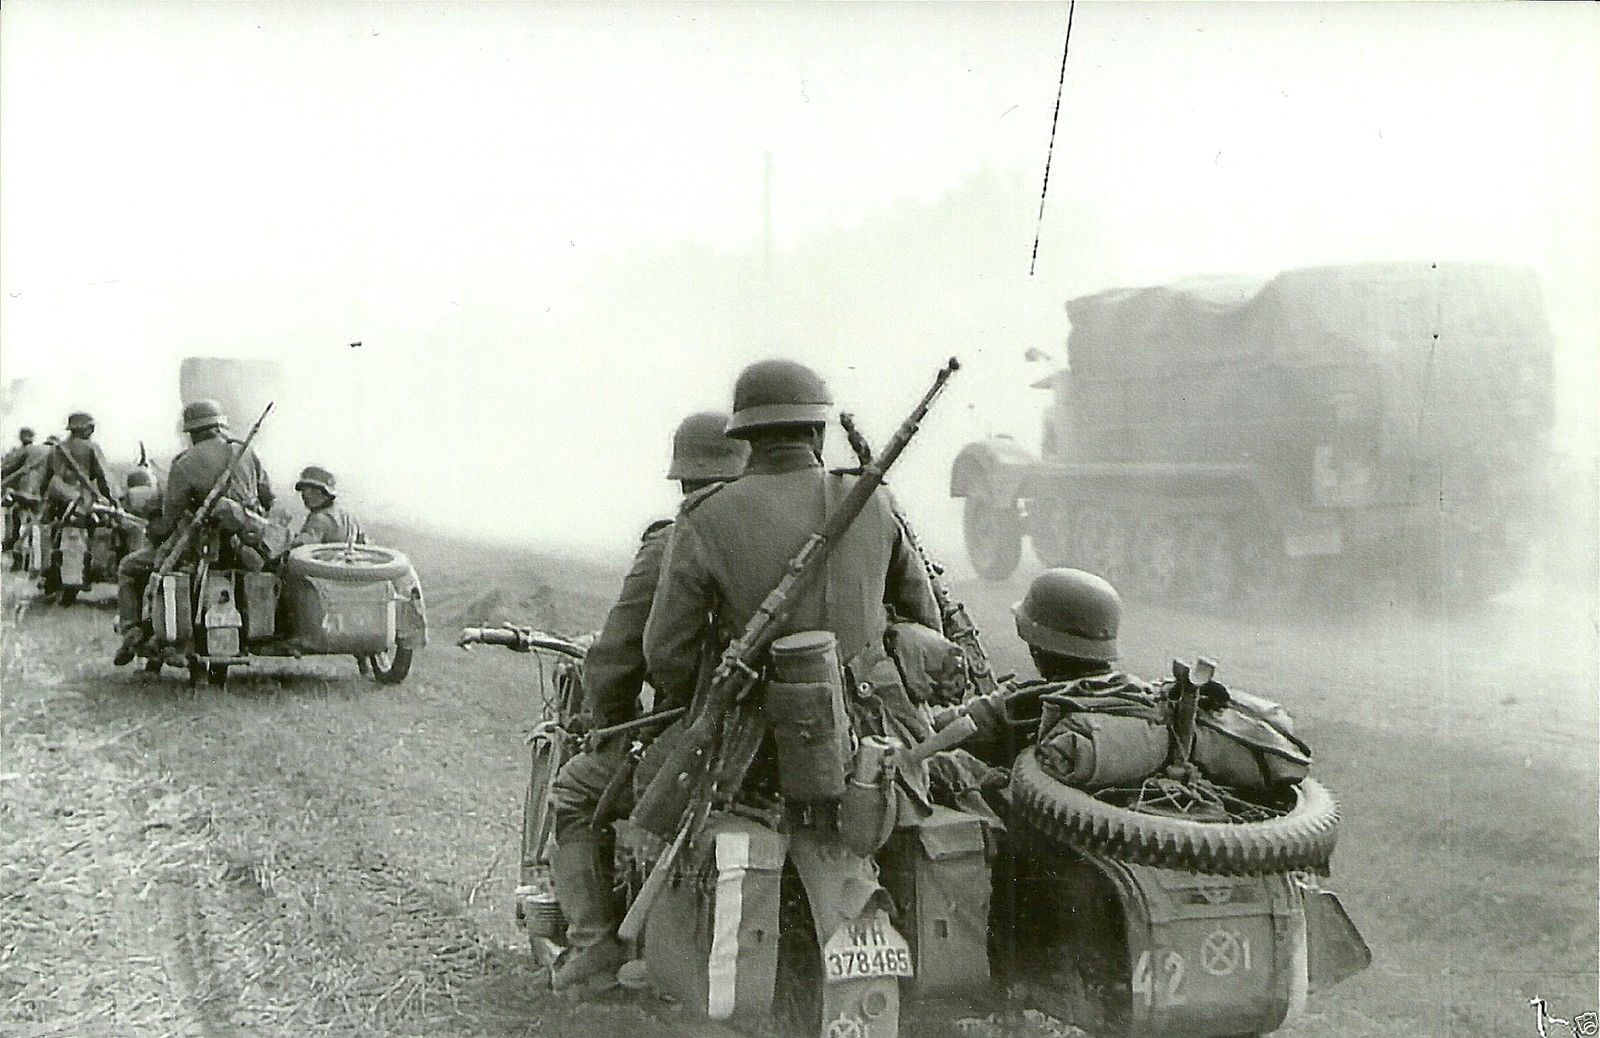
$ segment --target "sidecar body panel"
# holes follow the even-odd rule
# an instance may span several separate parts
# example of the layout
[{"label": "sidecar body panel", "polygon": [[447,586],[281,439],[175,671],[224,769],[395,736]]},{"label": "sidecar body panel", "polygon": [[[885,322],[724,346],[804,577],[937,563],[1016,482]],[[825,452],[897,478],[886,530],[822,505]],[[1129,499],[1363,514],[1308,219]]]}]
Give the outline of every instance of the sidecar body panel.
[{"label": "sidecar body panel", "polygon": [[364,655],[386,651],[395,644],[397,623],[395,593],[388,580],[365,583],[325,579],[291,572],[284,576],[282,593],[285,601],[288,629],[285,633],[303,652]]},{"label": "sidecar body panel", "polygon": [[1117,985],[1117,998],[1127,1002],[1110,1007],[1113,1015],[1128,1020],[1128,1034],[1187,1038],[1273,1031],[1304,1005],[1307,971],[1305,930],[1300,893],[1289,876],[1223,877],[1134,865],[1086,854],[1085,867],[1097,870],[1117,893],[1126,934],[1126,990]]}]

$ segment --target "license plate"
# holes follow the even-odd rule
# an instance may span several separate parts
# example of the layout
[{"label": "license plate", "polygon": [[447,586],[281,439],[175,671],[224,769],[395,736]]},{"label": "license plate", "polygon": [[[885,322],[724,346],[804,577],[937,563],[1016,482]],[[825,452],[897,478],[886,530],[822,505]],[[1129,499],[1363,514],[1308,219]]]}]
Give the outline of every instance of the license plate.
[{"label": "license plate", "polygon": [[823,962],[826,981],[831,982],[871,978],[914,976],[908,943],[892,926],[881,910],[876,916],[846,922],[829,940],[823,949]]}]

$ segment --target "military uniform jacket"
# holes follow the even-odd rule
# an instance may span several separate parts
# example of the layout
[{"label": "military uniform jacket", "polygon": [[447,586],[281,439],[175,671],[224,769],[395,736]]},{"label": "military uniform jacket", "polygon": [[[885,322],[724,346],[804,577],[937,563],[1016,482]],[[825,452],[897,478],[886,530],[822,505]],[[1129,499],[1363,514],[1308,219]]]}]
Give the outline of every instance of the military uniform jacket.
[{"label": "military uniform jacket", "polygon": [[108,476],[108,468],[101,446],[90,439],[69,437],[49,450],[49,497],[65,505],[82,496],[86,489],[81,478],[69,460],[68,455],[91,481],[92,486],[107,502],[114,499]]},{"label": "military uniform jacket", "polygon": [[[855,477],[827,472],[805,444],[762,445],[738,480],[691,495],[679,511],[644,635],[644,650],[651,684],[671,702],[688,702],[692,698],[703,643],[709,636],[719,648],[742,630],[807,539],[821,528],[827,511],[838,507]],[[822,575],[800,599],[781,633],[823,628],[837,635],[840,660],[847,665],[870,649],[885,665],[884,640],[891,606],[899,617],[939,628],[939,616],[924,567],[905,538],[890,493],[880,487],[834,549]]]},{"label": "military uniform jacket", "polygon": [[309,512],[300,530],[292,540],[290,547],[321,543],[347,543],[353,539],[355,543],[366,543],[365,535],[358,520],[351,513],[331,502],[326,506]]},{"label": "military uniform jacket", "polygon": [[0,478],[10,478],[15,473],[21,473],[10,485],[16,493],[32,498],[41,497],[48,472],[52,448],[40,443],[19,445],[7,452],[0,470]]},{"label": "military uniform jacket", "polygon": [[[599,727],[630,721],[640,715],[640,696],[645,676],[644,635],[672,527],[671,521],[665,520],[652,524],[645,532],[618,599],[608,614],[602,630],[586,654],[583,672],[586,707]],[[653,707],[658,710],[688,702],[665,703],[658,698]]]},{"label": "military uniform jacket", "polygon": [[[239,448],[241,442],[219,436],[197,442],[177,457],[171,465],[164,493],[159,531],[152,531],[152,539],[165,536],[181,524],[183,516],[198,509]],[[224,496],[250,508],[265,512],[271,509],[274,498],[267,476],[253,450],[249,450],[235,467]]]}]

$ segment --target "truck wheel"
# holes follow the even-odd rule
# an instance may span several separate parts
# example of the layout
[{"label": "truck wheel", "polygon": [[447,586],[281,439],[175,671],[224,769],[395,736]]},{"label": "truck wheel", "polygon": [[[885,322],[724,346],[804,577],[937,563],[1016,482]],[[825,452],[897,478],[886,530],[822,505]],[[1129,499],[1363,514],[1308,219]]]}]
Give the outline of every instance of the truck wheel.
[{"label": "truck wheel", "polygon": [[964,536],[969,559],[977,573],[986,580],[999,581],[1006,579],[1015,571],[1021,556],[1022,522],[1014,501],[1000,506],[993,503],[979,492],[964,498],[963,523]]},{"label": "truck wheel", "polygon": [[1159,519],[1149,524],[1142,539],[1142,589],[1152,598],[1158,601],[1169,601],[1179,586],[1182,554],[1178,526],[1173,520]]},{"label": "truck wheel", "polygon": [[405,555],[397,550],[370,544],[353,546],[347,558],[345,544],[326,543],[302,545],[291,550],[285,567],[288,572],[309,577],[363,583],[398,579],[410,573],[411,564]]},{"label": "truck wheel", "polygon": [[1011,793],[1022,818],[1037,831],[1065,846],[1098,852],[1119,860],[1152,866],[1228,875],[1259,875],[1325,867],[1335,846],[1339,817],[1337,805],[1326,787],[1307,777],[1294,788],[1295,803],[1286,812],[1259,822],[1207,822],[1137,811],[1119,806],[1051,778],[1041,769],[1031,748],[1019,755],[1012,772]]},{"label": "truck wheel", "polygon": [[397,684],[403,681],[409,672],[413,656],[413,649],[397,645],[393,650],[369,656],[367,662],[376,681],[382,684]]},{"label": "truck wheel", "polygon": [[1246,536],[1241,548],[1238,580],[1241,594],[1257,611],[1268,612],[1293,604],[1299,597],[1305,585],[1309,571],[1308,559],[1290,559],[1284,552],[1281,537],[1271,532],[1258,532]]},{"label": "truck wheel", "polygon": [[1106,515],[1101,533],[1099,567],[1096,572],[1115,587],[1131,585],[1136,577],[1134,546],[1132,535],[1133,519],[1124,513],[1113,511]]},{"label": "truck wheel", "polygon": [[1234,541],[1227,526],[1214,520],[1206,520],[1195,525],[1187,553],[1191,569],[1189,596],[1203,604],[1212,607],[1225,606],[1233,600],[1238,590],[1239,560]]}]

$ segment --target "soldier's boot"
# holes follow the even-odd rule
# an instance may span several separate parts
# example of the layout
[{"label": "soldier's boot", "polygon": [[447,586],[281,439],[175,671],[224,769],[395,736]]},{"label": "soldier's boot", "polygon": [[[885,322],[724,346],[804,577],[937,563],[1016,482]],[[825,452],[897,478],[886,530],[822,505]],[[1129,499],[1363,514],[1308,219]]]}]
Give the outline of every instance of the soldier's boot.
[{"label": "soldier's boot", "polygon": [[584,986],[608,985],[629,956],[615,933],[617,923],[611,874],[611,842],[587,825],[575,825],[560,834],[551,864],[557,896],[567,922],[568,948],[552,966],[551,987],[558,991]]},{"label": "soldier's boot", "polygon": [[119,583],[118,594],[119,631],[123,637],[113,661],[115,666],[122,666],[131,662],[146,636],[141,617],[142,595],[139,589],[128,582]]}]

